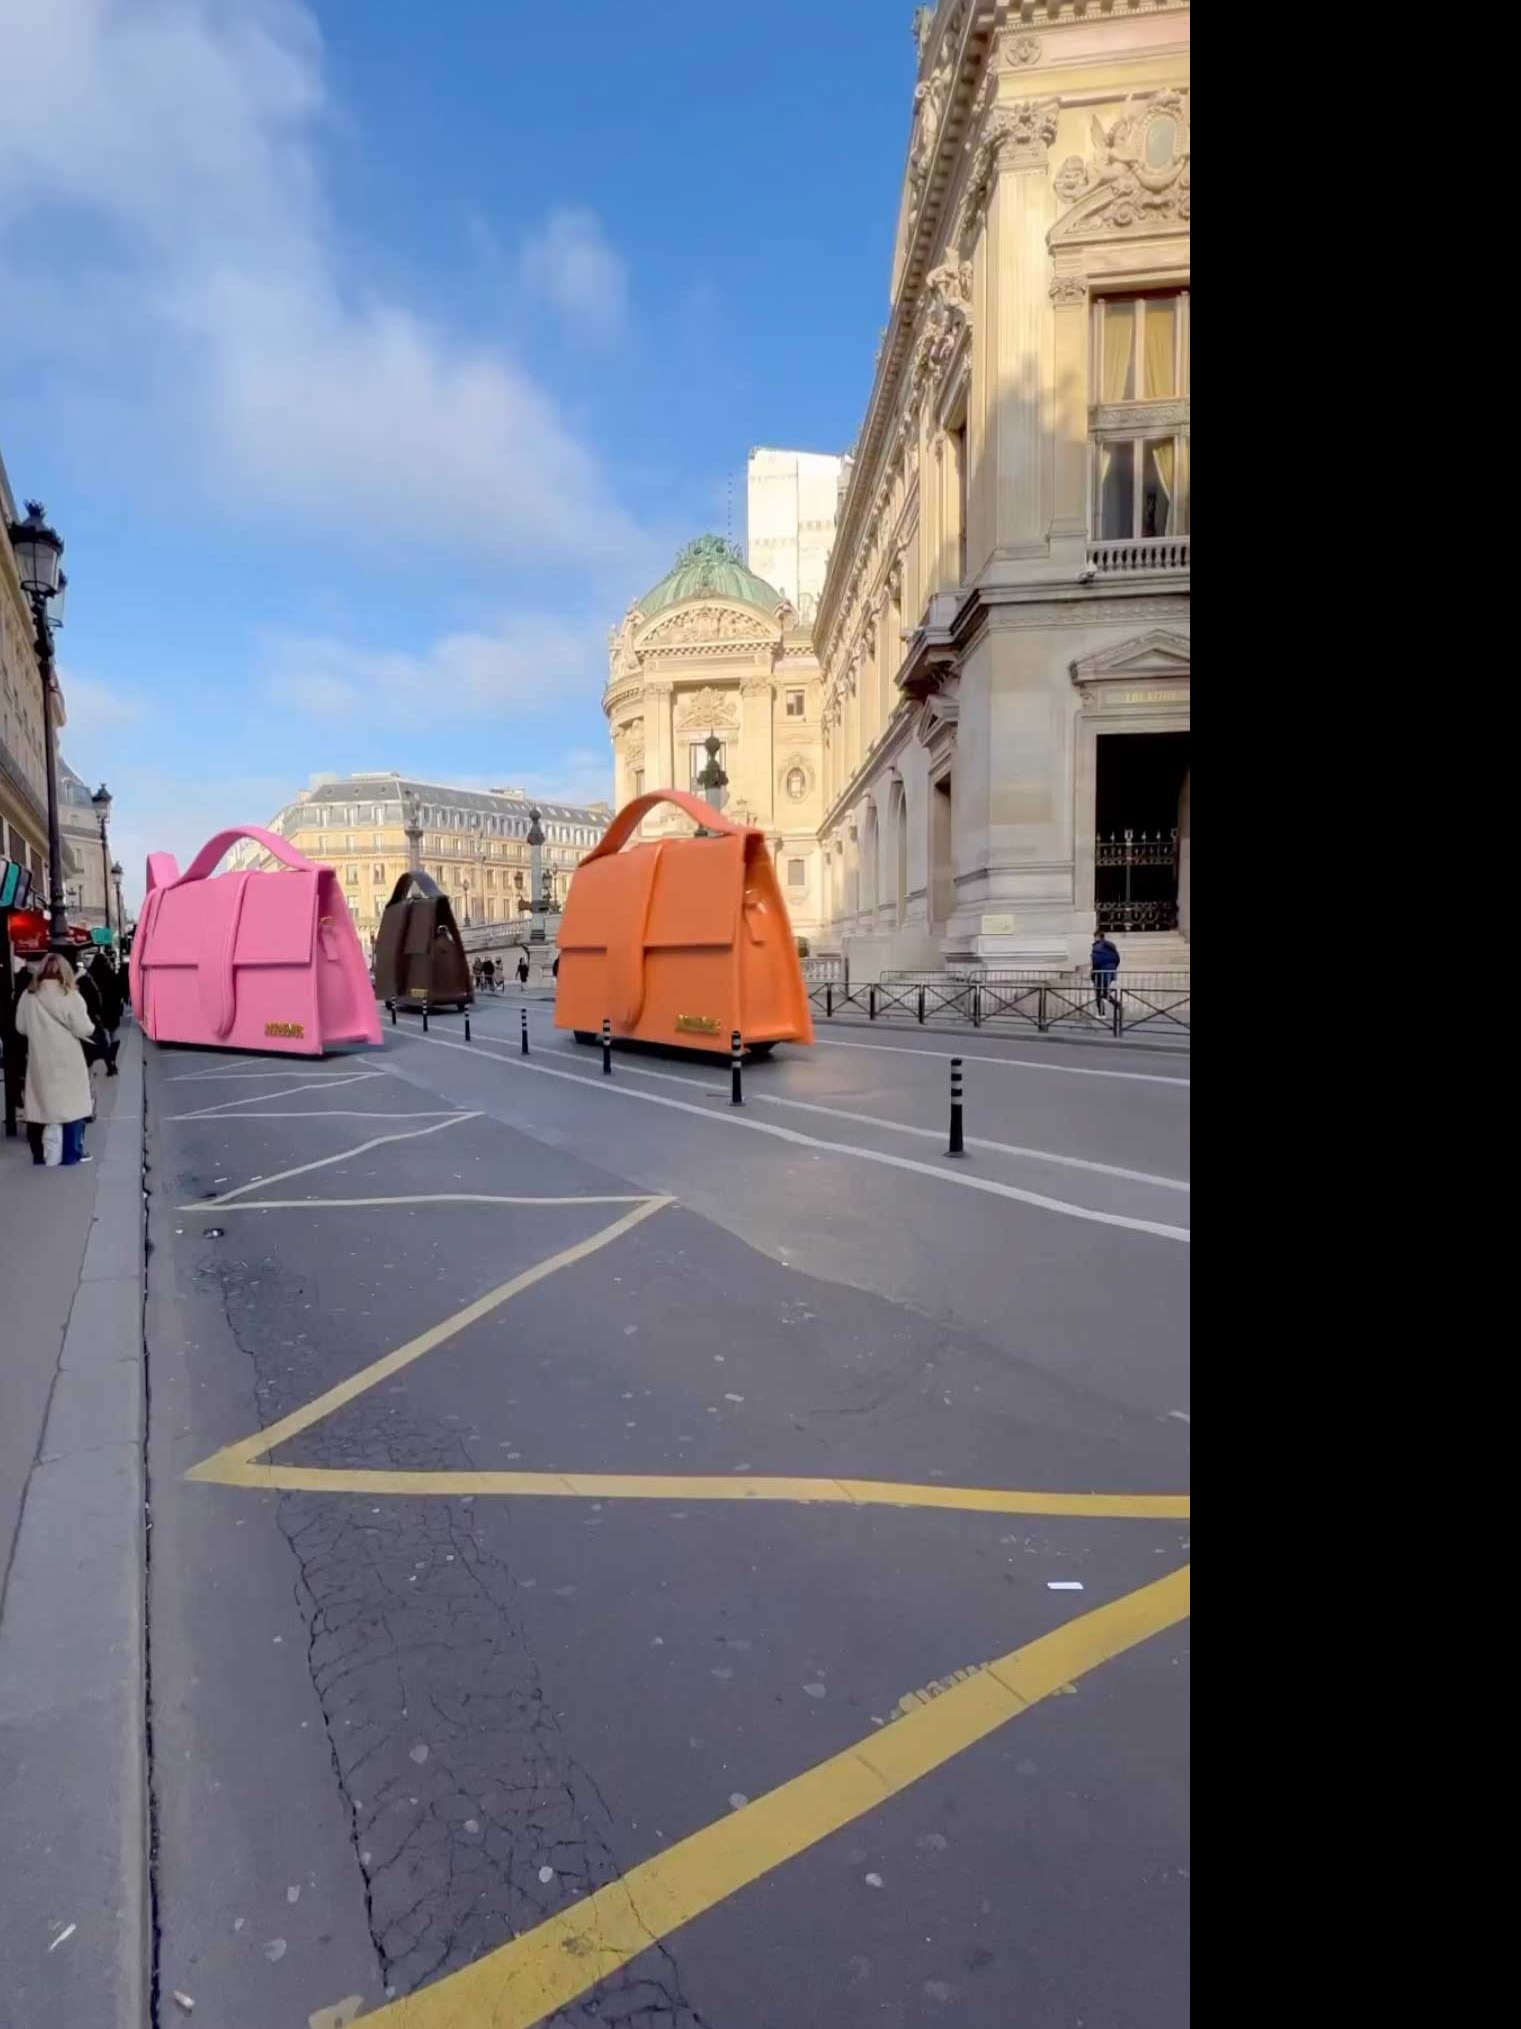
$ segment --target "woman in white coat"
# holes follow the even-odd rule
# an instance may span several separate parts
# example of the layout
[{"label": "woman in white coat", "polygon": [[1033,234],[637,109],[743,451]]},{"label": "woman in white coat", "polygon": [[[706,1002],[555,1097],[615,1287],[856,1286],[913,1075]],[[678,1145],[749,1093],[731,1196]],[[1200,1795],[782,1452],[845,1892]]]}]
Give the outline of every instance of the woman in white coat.
[{"label": "woman in white coat", "polygon": [[84,1153],[84,1129],[94,1107],[84,1045],[94,1033],[89,1009],[75,987],[74,974],[66,958],[50,953],[19,997],[14,1015],[17,1032],[27,1040],[28,1054],[23,1106],[34,1163],[44,1162],[43,1132],[46,1125],[59,1124],[63,1131],[62,1162],[67,1165],[91,1159]]}]

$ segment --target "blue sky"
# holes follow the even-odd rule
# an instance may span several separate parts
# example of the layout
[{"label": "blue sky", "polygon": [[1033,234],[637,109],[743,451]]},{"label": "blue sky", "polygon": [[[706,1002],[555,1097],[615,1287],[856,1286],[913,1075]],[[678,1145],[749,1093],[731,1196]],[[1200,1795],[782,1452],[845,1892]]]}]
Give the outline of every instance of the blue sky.
[{"label": "blue sky", "polygon": [[0,75],[0,293],[6,342],[0,444],[16,495],[40,495],[66,541],[71,603],[60,642],[71,763],[117,795],[117,845],[136,890],[149,846],[189,853],[220,822],[261,819],[315,771],[397,765],[448,779],[608,793],[602,688],[607,629],[692,533],[743,526],[743,465],[752,444],[844,450],[856,434],[881,325],[913,83],[912,8],[895,0],[775,0],[763,11],[697,0],[583,0],[576,8],[481,0],[0,0],[0,47],[25,56]]}]

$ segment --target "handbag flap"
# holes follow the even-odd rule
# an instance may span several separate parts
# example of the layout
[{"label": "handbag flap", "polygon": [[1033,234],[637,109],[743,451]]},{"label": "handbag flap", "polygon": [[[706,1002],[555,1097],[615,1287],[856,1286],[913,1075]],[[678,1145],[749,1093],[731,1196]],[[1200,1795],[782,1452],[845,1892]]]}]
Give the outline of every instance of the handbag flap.
[{"label": "handbag flap", "polygon": [[150,966],[198,967],[209,951],[215,951],[222,943],[235,895],[246,875],[233,874],[215,882],[204,882],[163,890],[143,951],[143,962]]},{"label": "handbag flap", "polygon": [[605,950],[632,918],[643,921],[645,893],[653,861],[659,851],[655,845],[642,845],[598,861],[584,863],[569,888],[559,934],[560,950]]},{"label": "handbag flap", "polygon": [[223,875],[200,885],[205,894],[240,879],[246,886],[236,937],[234,962],[240,966],[267,965],[307,966],[312,958],[317,899],[317,877],[314,872],[296,871],[277,873],[250,871],[241,874]]},{"label": "handbag flap", "polygon": [[734,944],[742,897],[745,839],[742,833],[713,838],[666,841],[655,883],[644,940],[646,948],[730,947]]}]

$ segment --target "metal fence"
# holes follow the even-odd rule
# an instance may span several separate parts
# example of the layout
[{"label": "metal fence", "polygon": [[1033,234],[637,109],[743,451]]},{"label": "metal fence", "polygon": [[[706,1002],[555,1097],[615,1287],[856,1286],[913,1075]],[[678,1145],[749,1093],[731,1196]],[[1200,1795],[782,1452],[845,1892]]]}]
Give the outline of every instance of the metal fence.
[{"label": "metal fence", "polygon": [[1154,1034],[1191,1035],[1191,986],[1188,972],[1121,973],[1102,997],[1086,970],[1038,972],[978,972],[975,976],[940,972],[889,972],[870,985],[851,985],[847,977],[810,982],[808,999],[828,1020],[845,1013],[864,1014],[869,1021],[904,1026],[949,1019],[1008,1032],[1029,1028],[1043,1034],[1057,1032],[1119,1035],[1145,1029]]}]

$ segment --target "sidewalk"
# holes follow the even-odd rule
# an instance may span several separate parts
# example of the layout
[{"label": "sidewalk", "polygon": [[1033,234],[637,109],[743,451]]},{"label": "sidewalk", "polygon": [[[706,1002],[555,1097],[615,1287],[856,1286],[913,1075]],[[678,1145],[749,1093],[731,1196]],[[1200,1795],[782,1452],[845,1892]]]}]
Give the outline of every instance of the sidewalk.
[{"label": "sidewalk", "polygon": [[91,1165],[35,1170],[24,1137],[0,1143],[0,1287],[5,1291],[0,1359],[0,1823],[6,1827],[6,1887],[0,1902],[0,2026],[85,2022],[103,2029],[139,2029],[147,2015],[148,1911],[144,1693],[144,1535],[142,1307],[142,1043],[131,1026],[123,1030],[119,1078],[99,1084],[100,1117],[89,1131]]}]

